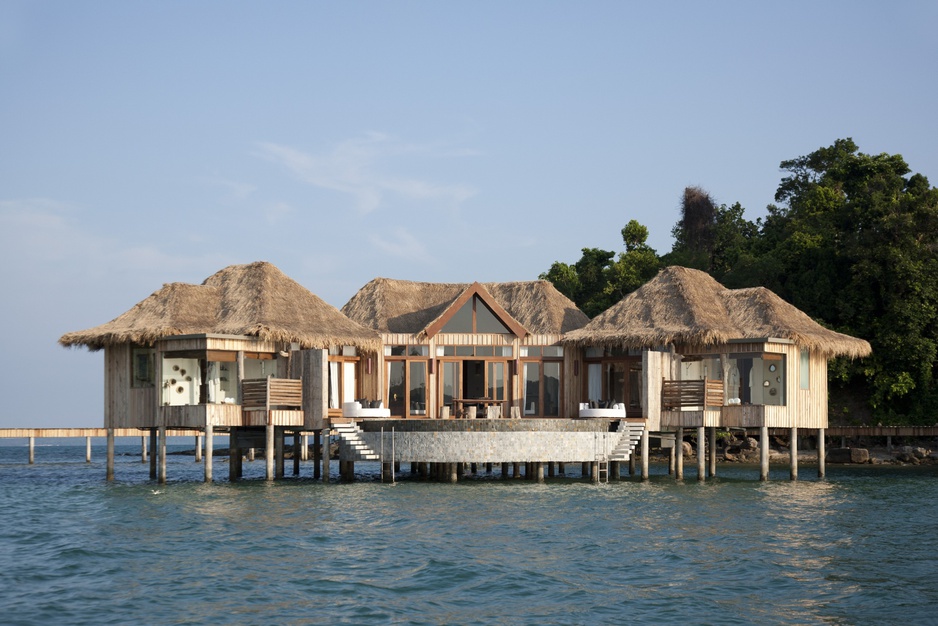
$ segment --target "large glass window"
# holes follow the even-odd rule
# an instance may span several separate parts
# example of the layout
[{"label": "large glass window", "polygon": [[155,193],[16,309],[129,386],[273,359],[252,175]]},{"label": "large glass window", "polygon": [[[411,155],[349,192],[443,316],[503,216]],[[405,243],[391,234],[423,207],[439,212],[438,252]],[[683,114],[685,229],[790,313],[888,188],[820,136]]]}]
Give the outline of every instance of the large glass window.
[{"label": "large glass window", "polygon": [[328,408],[334,410],[341,409],[345,402],[354,402],[358,397],[358,382],[357,369],[358,365],[356,361],[330,360],[328,364]]},{"label": "large glass window", "polygon": [[560,396],[561,362],[543,362],[543,415],[551,417],[557,417],[560,413]]},{"label": "large glass window", "polygon": [[452,316],[442,328],[442,333],[483,333],[510,334],[511,332],[485,303],[478,296],[474,296],[458,310]]},{"label": "large glass window", "polygon": [[523,369],[524,387],[524,415],[534,416],[540,414],[540,363],[536,362],[526,362]]},{"label": "large glass window", "polygon": [[643,388],[641,359],[633,356],[623,357],[624,351],[615,351],[596,349],[593,354],[610,354],[614,352],[616,356],[601,357],[586,364],[585,396],[590,403],[596,403],[597,408],[622,403],[626,405],[627,415],[638,416],[642,414],[642,393]]},{"label": "large glass window", "polygon": [[810,355],[808,350],[802,349],[800,352],[800,361],[799,365],[800,379],[800,388],[805,390],[810,389]]},{"label": "large glass window", "polygon": [[388,403],[392,416],[402,417],[427,415],[427,397],[426,393],[427,373],[427,361],[388,361]]},{"label": "large glass window", "polygon": [[785,356],[781,354],[764,353],[762,354],[730,354],[729,359],[729,371],[726,383],[727,402],[731,404],[775,405],[785,405],[786,373],[786,363]]}]

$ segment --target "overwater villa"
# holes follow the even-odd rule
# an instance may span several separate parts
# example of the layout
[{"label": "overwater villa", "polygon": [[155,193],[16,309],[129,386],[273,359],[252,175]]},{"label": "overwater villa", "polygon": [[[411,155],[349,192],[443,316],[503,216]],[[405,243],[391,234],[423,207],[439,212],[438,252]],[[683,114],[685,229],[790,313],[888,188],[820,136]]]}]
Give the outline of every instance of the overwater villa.
[{"label": "overwater villa", "polygon": [[[108,324],[62,336],[60,344],[105,350],[105,428],[141,428],[150,432],[151,475],[165,481],[165,429],[191,429],[206,436],[206,480],[211,480],[211,436],[219,430],[230,433],[230,478],[239,477],[243,449],[265,448],[268,479],[283,473],[284,436],[292,436],[296,446],[312,432],[316,453],[315,476],[328,475],[328,447],[332,434],[340,438],[340,474],[351,479],[356,460],[378,460],[392,476],[394,464],[408,461],[420,472],[455,481],[463,464],[500,464],[503,475],[523,467],[540,478],[557,463],[581,463],[594,480],[614,475],[640,444],[643,478],[648,476],[649,437],[683,439],[684,428],[698,428],[698,477],[703,478],[704,441],[709,433],[713,474],[716,428],[761,428],[763,435],[763,479],[768,477],[768,428],[803,429],[827,428],[827,359],[834,356],[860,357],[871,351],[867,342],[827,330],[765,288],[728,290],[703,272],[673,266],[592,321],[547,281],[457,284],[425,283],[378,278],[365,285],[339,312],[266,262],[225,268],[199,285],[170,283]],[[113,437],[109,437],[108,475],[113,476]]]}]

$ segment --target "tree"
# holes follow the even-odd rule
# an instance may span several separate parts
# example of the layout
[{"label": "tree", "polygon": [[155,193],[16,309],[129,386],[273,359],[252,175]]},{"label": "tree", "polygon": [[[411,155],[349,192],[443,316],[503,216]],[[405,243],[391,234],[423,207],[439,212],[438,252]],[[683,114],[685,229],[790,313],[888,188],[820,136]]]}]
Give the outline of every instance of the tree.
[{"label": "tree", "polygon": [[875,420],[886,422],[933,422],[938,406],[938,386],[935,379],[938,356],[938,191],[921,174],[906,177],[911,170],[900,155],[869,155],[861,153],[851,139],[838,139],[833,145],[780,164],[789,174],[781,181],[775,198],[782,206],[771,206],[760,235],[762,282],[812,316],[837,330],[870,339],[874,354],[858,363],[834,362],[831,369],[837,383],[865,391]]},{"label": "tree", "polygon": [[548,272],[542,274],[538,277],[552,282],[559,291],[568,297],[589,316],[593,317],[604,311],[655,275],[660,265],[656,252],[647,245],[648,229],[635,220],[631,220],[621,231],[626,251],[617,257],[614,252],[593,248],[583,248],[581,259],[572,265],[560,261],[554,262]]}]

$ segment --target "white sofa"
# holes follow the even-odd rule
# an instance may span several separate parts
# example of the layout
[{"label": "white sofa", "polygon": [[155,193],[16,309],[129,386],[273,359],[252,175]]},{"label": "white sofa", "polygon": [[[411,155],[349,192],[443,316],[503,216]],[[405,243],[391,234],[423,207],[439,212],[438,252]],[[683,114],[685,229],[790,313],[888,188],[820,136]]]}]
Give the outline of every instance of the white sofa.
[{"label": "white sofa", "polygon": [[347,402],[343,403],[343,417],[350,418],[390,418],[390,408],[384,408],[382,403],[380,408],[362,408],[361,402]]},{"label": "white sofa", "polygon": [[580,418],[626,418],[626,408],[624,403],[617,403],[611,408],[590,408],[588,403],[581,403],[579,407],[579,412],[578,414]]}]

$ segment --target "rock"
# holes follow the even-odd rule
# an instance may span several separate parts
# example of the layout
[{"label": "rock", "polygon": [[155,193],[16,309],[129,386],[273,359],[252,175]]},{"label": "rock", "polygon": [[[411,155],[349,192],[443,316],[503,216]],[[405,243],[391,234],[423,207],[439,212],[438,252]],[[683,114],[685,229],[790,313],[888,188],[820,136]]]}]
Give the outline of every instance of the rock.
[{"label": "rock", "polygon": [[694,451],[693,447],[690,443],[685,441],[686,442],[682,442],[682,454],[684,458],[690,458],[694,456]]},{"label": "rock", "polygon": [[869,463],[870,459],[869,450],[861,448],[834,448],[828,451],[826,458],[826,462],[835,464],[842,463]]},{"label": "rock", "polygon": [[746,437],[739,444],[739,448],[742,450],[759,450],[759,442],[755,439],[750,437]]}]

